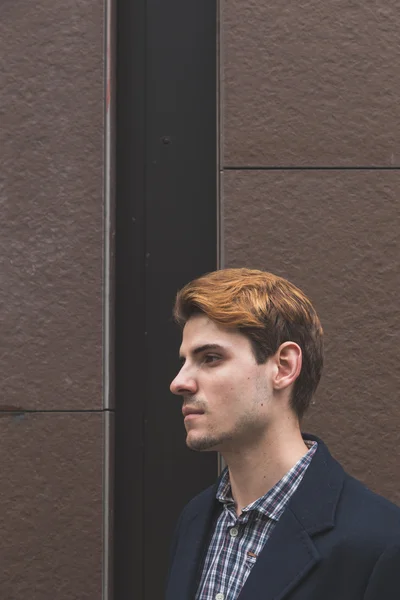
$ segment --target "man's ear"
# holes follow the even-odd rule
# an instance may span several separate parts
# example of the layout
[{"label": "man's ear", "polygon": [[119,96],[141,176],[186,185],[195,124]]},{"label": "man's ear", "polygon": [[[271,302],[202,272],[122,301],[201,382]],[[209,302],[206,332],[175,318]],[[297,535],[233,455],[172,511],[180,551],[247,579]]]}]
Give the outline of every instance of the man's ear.
[{"label": "man's ear", "polygon": [[274,356],[275,367],[275,372],[273,380],[273,388],[278,391],[286,388],[293,384],[300,374],[302,365],[302,351],[297,343],[289,341],[282,344],[278,349]]}]

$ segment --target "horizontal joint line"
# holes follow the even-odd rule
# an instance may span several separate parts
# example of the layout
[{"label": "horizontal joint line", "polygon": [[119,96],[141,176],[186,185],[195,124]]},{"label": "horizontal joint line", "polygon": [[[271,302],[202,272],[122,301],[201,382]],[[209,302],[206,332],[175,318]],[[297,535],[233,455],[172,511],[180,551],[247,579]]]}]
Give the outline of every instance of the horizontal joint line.
[{"label": "horizontal joint line", "polygon": [[319,171],[323,170],[330,171],[346,171],[369,170],[373,171],[378,170],[393,171],[400,170],[400,166],[227,166],[222,169],[222,171]]}]

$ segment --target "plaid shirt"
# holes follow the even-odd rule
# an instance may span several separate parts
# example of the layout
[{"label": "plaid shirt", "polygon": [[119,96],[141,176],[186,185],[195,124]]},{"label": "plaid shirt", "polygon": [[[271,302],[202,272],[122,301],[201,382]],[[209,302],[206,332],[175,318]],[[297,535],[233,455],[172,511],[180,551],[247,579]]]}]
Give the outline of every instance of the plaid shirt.
[{"label": "plaid shirt", "polygon": [[274,527],[283,513],[288,502],[300,483],[308,467],[317,448],[317,442],[306,441],[309,450],[276,485],[263,496],[244,508],[240,516],[237,516],[234,501],[232,497],[228,469],[224,471],[218,487],[216,497],[223,505],[223,509],[217,521],[205,559],[199,586],[196,595],[196,600],[236,600],[260,553],[271,534]]}]

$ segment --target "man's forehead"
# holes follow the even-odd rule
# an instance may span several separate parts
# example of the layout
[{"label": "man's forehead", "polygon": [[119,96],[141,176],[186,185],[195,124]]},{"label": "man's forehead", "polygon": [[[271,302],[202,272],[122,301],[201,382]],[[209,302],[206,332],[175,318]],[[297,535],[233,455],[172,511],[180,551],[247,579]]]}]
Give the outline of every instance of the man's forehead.
[{"label": "man's forehead", "polygon": [[213,336],[220,339],[224,337],[230,337],[232,330],[231,331],[213,321],[205,315],[199,314],[191,317],[186,323],[183,329],[182,341],[184,342],[196,338]]},{"label": "man's forehead", "polygon": [[195,348],[213,345],[213,346],[228,347],[238,342],[240,338],[244,337],[236,331],[222,326],[214,322],[205,315],[195,315],[188,320],[184,327],[183,331],[182,342],[180,350],[180,354],[184,354],[192,352]]}]

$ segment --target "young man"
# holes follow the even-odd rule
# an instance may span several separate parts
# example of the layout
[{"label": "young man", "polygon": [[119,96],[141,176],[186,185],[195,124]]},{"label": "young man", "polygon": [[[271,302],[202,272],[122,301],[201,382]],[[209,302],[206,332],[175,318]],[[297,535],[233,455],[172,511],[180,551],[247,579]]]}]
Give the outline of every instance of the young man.
[{"label": "young man", "polygon": [[354,600],[400,600],[400,509],[373,493],[345,472],[331,456],[322,441],[312,436],[301,434],[300,423],[320,380],[323,361],[322,328],[313,306],[303,293],[289,282],[266,272],[244,269],[226,269],[206,275],[188,284],[177,295],[174,318],[184,328],[180,354],[183,366],[171,385],[171,391],[181,397],[188,446],[196,451],[221,451],[227,466],[217,483],[192,500],[180,516],[172,546],[166,600]]}]

